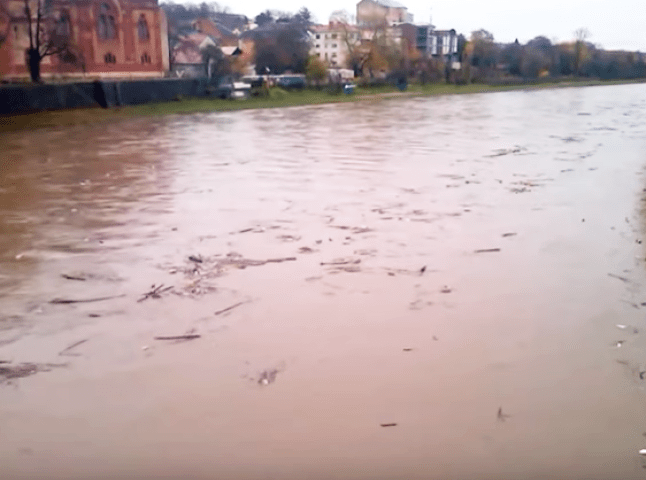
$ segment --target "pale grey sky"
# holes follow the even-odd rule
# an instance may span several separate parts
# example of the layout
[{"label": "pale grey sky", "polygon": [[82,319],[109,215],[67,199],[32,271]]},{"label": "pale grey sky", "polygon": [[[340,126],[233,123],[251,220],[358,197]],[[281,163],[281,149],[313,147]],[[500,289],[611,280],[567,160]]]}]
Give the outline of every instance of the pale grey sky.
[{"label": "pale grey sky", "polygon": [[[567,41],[572,39],[574,30],[581,27],[587,28],[591,33],[590,41],[604,48],[646,52],[646,0],[535,0],[531,1],[513,0],[400,0],[415,17],[415,22],[427,22],[432,14],[433,22],[440,30],[454,28],[468,37],[471,31],[483,28],[493,33],[497,41],[510,42],[517,38],[523,43],[539,35],[544,35],[552,40]],[[221,0],[217,2],[230,8],[232,12],[254,16],[268,8],[293,12],[304,6],[308,7],[319,23],[327,23],[330,13],[335,10],[344,9],[352,13],[356,12],[356,1],[346,0],[329,0],[325,2],[315,2],[311,0]]]}]

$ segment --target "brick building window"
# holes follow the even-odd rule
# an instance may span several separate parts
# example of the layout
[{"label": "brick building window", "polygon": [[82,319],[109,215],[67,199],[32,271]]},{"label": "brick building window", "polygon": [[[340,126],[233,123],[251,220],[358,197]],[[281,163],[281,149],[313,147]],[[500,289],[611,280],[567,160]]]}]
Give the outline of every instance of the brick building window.
[{"label": "brick building window", "polygon": [[116,62],[116,57],[111,53],[109,52],[104,55],[104,60],[106,64],[115,64]]},{"label": "brick building window", "polygon": [[71,34],[71,24],[68,12],[63,12],[57,22],[56,21],[55,31],[58,36],[65,37],[69,37]]},{"label": "brick building window", "polygon": [[150,36],[150,35],[147,22],[145,16],[142,14],[139,19],[138,23],[137,24],[137,32],[139,40],[142,41],[149,40]]},{"label": "brick building window", "polygon": [[117,29],[112,7],[106,3],[101,4],[99,15],[97,21],[97,32],[100,39],[113,39],[117,37]]},{"label": "brick building window", "polygon": [[151,58],[147,53],[143,53],[145,54],[142,54],[140,60],[141,60],[141,64],[150,64],[151,62]]}]

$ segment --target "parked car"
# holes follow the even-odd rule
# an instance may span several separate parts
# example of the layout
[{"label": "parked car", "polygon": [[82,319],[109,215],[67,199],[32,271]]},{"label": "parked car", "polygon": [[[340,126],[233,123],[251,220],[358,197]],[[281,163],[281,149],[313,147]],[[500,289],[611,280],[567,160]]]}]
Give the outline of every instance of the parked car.
[{"label": "parked car", "polygon": [[305,78],[298,76],[282,76],[277,80],[276,85],[284,89],[289,90],[302,90],[306,85]]}]

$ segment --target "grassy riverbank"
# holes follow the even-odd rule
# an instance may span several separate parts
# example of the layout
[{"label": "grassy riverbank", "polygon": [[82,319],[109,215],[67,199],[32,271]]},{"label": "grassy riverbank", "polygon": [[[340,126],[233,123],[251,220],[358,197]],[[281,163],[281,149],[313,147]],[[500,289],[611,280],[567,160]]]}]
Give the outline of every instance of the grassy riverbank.
[{"label": "grassy riverbank", "polygon": [[246,100],[226,100],[206,98],[188,98],[177,101],[156,103],[107,109],[85,109],[50,111],[4,117],[0,117],[0,132],[40,128],[57,128],[75,125],[122,120],[131,118],[179,114],[188,114],[249,109],[273,108],[347,102],[370,101],[406,97],[480,93],[534,89],[626,84],[627,83],[644,83],[644,79],[636,81],[602,81],[598,80],[549,82],[537,84],[488,85],[476,84],[460,86],[445,84],[410,85],[406,92],[401,92],[392,86],[374,87],[358,87],[353,95],[334,95],[322,90],[310,90],[287,92],[277,89],[273,89],[269,97],[257,98]]}]

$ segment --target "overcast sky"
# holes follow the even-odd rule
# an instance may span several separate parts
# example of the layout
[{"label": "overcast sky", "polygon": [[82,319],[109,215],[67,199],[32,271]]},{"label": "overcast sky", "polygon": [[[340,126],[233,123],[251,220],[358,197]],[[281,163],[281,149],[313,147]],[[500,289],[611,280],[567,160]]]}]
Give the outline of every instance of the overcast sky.
[{"label": "overcast sky", "polygon": [[[591,34],[590,41],[606,49],[619,49],[646,52],[646,0],[446,0],[400,0],[413,15],[416,23],[428,22],[432,15],[433,23],[439,29],[455,29],[469,37],[471,31],[483,28],[493,33],[496,41],[510,42],[516,39],[523,43],[541,34],[554,41],[568,41],[572,39],[574,30],[581,27],[587,28]],[[228,7],[234,13],[241,13],[251,17],[267,9],[274,9],[294,12],[304,5],[313,13],[317,22],[327,23],[330,13],[335,10],[344,9],[352,13],[356,12],[356,1],[342,0],[315,1],[307,0],[220,0],[220,4]],[[175,0],[182,3],[188,0]]]}]

